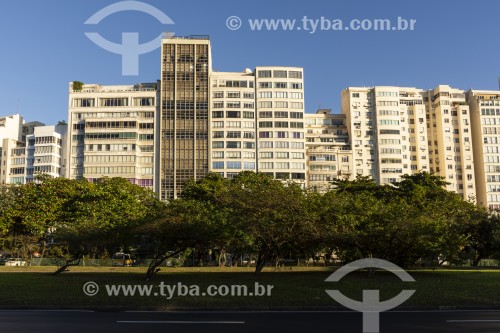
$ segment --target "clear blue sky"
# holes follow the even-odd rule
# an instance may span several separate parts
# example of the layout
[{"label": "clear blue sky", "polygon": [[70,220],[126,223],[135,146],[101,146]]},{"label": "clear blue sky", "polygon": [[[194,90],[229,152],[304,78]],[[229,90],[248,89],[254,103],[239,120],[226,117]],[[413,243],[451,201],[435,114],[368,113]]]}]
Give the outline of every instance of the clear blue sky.
[{"label": "clear blue sky", "polygon": [[[498,41],[500,2],[484,0],[469,1],[445,0],[404,1],[400,0],[326,1],[322,0],[288,1],[254,0],[250,1],[162,0],[143,0],[166,13],[176,24],[163,25],[147,14],[136,12],[121,12],[108,17],[96,26],[83,25],[85,21],[100,9],[118,1],[100,0],[19,0],[0,2],[0,116],[19,112],[28,120],[38,120],[50,124],[67,118],[68,81],[78,80],[87,83],[116,84],[130,84],[156,81],[160,75],[160,50],[141,56],[139,77],[121,76],[121,57],[103,50],[87,39],[83,32],[98,32],[110,41],[121,42],[121,32],[140,32],[141,42],[147,42],[163,31],[174,31],[177,35],[208,34],[212,39],[213,68],[220,71],[237,71],[261,65],[280,65],[305,67],[306,111],[313,112],[319,106],[339,112],[341,90],[347,86],[380,85],[395,85],[431,88],[438,84],[447,84],[464,89],[498,89],[497,78],[500,73],[500,45]],[[287,18],[300,20],[305,14],[311,18],[326,17],[332,19],[396,18],[400,16],[417,20],[415,31],[394,32],[336,31],[317,31],[314,35],[304,31],[251,31],[247,24],[237,31],[231,31],[226,26],[226,18],[232,15],[239,16],[244,22],[250,18]]]}]

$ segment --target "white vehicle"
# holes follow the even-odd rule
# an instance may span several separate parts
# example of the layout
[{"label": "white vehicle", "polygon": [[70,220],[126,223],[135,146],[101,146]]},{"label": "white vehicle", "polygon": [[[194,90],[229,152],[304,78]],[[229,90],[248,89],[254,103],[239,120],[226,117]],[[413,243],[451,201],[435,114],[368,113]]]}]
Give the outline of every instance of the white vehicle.
[{"label": "white vehicle", "polygon": [[10,258],[7,262],[6,260],[5,266],[27,266],[27,265],[26,261],[22,260],[22,258]]}]

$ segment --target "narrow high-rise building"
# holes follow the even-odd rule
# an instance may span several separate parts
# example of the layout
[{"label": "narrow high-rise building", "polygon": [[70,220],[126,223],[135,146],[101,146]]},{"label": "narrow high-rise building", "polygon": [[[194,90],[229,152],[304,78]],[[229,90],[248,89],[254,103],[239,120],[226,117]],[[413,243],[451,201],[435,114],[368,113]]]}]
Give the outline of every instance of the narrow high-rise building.
[{"label": "narrow high-rise building", "polygon": [[296,67],[257,67],[255,71],[256,79],[256,95],[257,155],[258,162],[257,171],[267,174],[277,179],[290,180],[300,183],[306,187],[306,171],[304,115],[304,90],[303,69]]},{"label": "narrow high-rise building", "polygon": [[465,94],[463,90],[452,88],[446,85],[441,85],[427,92],[427,110],[428,142],[430,153],[430,159],[431,171],[437,175],[443,177],[447,183],[447,190],[456,192],[463,195],[464,200],[476,197],[476,191],[474,169],[472,135],[471,123],[469,109],[465,99]]},{"label": "narrow high-rise building", "polygon": [[466,94],[467,101],[470,108],[470,114],[474,160],[474,169],[477,200],[478,204],[493,210],[500,210],[500,91],[469,90]]},{"label": "narrow high-rise building", "polygon": [[401,181],[401,175],[419,171],[428,171],[427,136],[425,125],[425,107],[423,101],[422,91],[412,88],[376,86],[371,88],[360,88],[352,87],[345,89],[342,93],[342,113],[346,115],[347,126],[350,133],[354,162],[354,171],[356,175],[371,176],[377,183],[386,184]]},{"label": "narrow high-rise building", "polygon": [[211,84],[211,109],[210,118],[211,138],[209,164],[210,170],[217,173],[226,178],[232,178],[240,172],[245,171],[257,171],[256,166],[256,126],[255,103],[255,75],[249,68],[242,72],[213,72],[210,78]]},{"label": "narrow high-rise building", "polygon": [[162,200],[169,200],[177,198],[180,194],[183,184],[190,179],[198,179],[206,175],[209,169],[209,78],[211,71],[211,57],[210,42],[208,36],[197,36],[179,37],[166,34],[162,40],[161,63],[161,97],[159,103],[160,110],[158,132],[159,137],[158,148],[159,167],[157,171],[157,178],[159,195]]}]

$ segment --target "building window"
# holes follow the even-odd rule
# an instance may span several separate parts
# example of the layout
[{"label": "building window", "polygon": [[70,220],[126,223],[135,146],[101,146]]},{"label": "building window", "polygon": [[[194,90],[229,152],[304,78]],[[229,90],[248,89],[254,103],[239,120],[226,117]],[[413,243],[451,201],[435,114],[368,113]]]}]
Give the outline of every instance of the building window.
[{"label": "building window", "polygon": [[280,132],[276,132],[276,138],[288,138],[288,132],[282,131],[278,131]]},{"label": "building window", "polygon": [[266,92],[259,92],[258,97],[261,98],[272,98],[272,92],[268,91],[264,91]]},{"label": "building window", "polygon": [[272,159],[273,157],[273,153],[271,152],[260,152],[259,154],[259,158],[264,159]]},{"label": "building window", "polygon": [[244,162],[244,169],[247,170],[255,170],[255,162]]},{"label": "building window", "polygon": [[271,71],[269,70],[259,70],[258,73],[258,77],[261,78],[270,78],[271,76]]},{"label": "building window", "polygon": [[246,149],[255,149],[255,142],[250,142],[246,141],[244,142],[243,143],[243,148]]},{"label": "building window", "polygon": [[287,78],[287,71],[285,70],[274,70],[273,73],[273,77],[276,78]]},{"label": "building window", "polygon": [[286,111],[277,111],[275,112],[274,113],[274,117],[277,118],[288,118],[288,112]]},{"label": "building window", "polygon": [[223,118],[224,116],[224,112],[222,111],[213,111],[212,114],[212,118]]},{"label": "building window", "polygon": [[272,132],[266,131],[262,131],[260,132],[259,133],[259,138],[271,138],[273,137]]},{"label": "building window", "polygon": [[215,169],[224,169],[224,162],[212,162],[212,168]]},{"label": "building window", "polygon": [[227,111],[226,113],[226,117],[229,118],[240,118],[241,116],[241,112],[239,111]]},{"label": "building window", "polygon": [[224,152],[222,151],[215,151],[217,152],[212,152],[212,158],[219,159],[225,158],[224,157]]},{"label": "building window", "polygon": [[229,141],[227,142],[226,143],[226,148],[231,148],[229,149],[237,148],[241,148],[241,142],[237,141]]}]

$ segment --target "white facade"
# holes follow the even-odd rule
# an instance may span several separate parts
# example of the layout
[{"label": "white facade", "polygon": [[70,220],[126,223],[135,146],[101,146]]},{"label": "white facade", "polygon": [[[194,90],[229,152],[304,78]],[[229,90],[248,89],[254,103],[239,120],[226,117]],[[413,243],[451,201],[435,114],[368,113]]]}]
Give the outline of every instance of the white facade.
[{"label": "white facade", "polygon": [[15,140],[22,141],[22,131],[24,120],[22,116],[18,114],[14,114],[16,115],[12,115],[0,118],[0,139],[6,139],[6,138]]},{"label": "white facade", "polygon": [[330,109],[320,109],[314,114],[305,114],[307,161],[307,180],[308,188],[313,191],[323,192],[328,191],[331,187],[331,182],[336,179],[353,179],[353,159],[346,122],[346,117],[342,114],[332,114]]},{"label": "white facade", "polygon": [[22,116],[16,115],[5,117],[0,119],[0,133],[3,137],[0,140],[0,149],[1,153],[0,166],[0,184],[24,184],[30,182],[35,181],[37,175],[45,175],[51,177],[57,177],[64,176],[66,162],[64,157],[66,142],[67,125],[63,124],[54,126],[45,126],[43,123],[36,121],[25,123]]},{"label": "white facade", "polygon": [[[400,181],[400,175],[410,174],[412,169],[412,156],[410,152],[410,144],[426,146],[427,141],[421,141],[409,138],[415,136],[410,130],[409,119],[414,116],[409,114],[409,106],[401,100],[408,97],[408,91],[412,91],[410,100],[414,98],[422,100],[421,96],[413,88],[387,87],[364,88],[350,87],[342,92],[342,113],[346,115],[348,128],[350,132],[354,162],[354,171],[356,175],[371,176],[377,183],[384,184]],[[411,110],[414,105],[410,105]]]},{"label": "white facade", "polygon": [[210,171],[217,172],[225,177],[231,178],[243,170],[261,172],[278,179],[297,181],[305,186],[306,178],[306,166],[304,130],[304,110],[303,69],[294,67],[257,67],[254,72],[248,69],[241,73],[213,72],[211,76],[210,125]]},{"label": "white facade", "polygon": [[303,69],[296,67],[257,67],[255,71],[256,77],[256,89],[257,161],[257,171],[264,173],[279,179],[290,179],[306,186],[306,160],[304,118],[304,90]]},{"label": "white facade", "polygon": [[427,123],[428,129],[431,171],[440,176],[445,178],[448,183],[447,190],[456,192],[463,195],[465,200],[476,197],[475,177],[473,156],[472,131],[470,116],[469,107],[466,103],[464,90],[452,88],[446,85],[441,85],[427,92]]},{"label": "white facade", "polygon": [[[0,184],[6,184],[24,182],[25,164],[24,154],[25,148],[24,144],[22,141],[22,133],[24,121],[23,117],[17,114],[0,118]],[[12,161],[12,151],[17,148],[20,148],[21,153],[18,159]],[[11,163],[15,161],[15,165]]]},{"label": "white facade", "polygon": [[[39,126],[34,128],[34,133],[26,136],[26,149],[25,156],[26,160],[25,183],[36,181],[36,175],[46,175],[55,178],[65,174],[66,159],[67,133],[67,124],[61,124],[53,126]],[[20,157],[15,157],[16,161]]]},{"label": "white facade", "polygon": [[478,204],[491,209],[500,210],[500,91],[469,90],[467,93],[467,99],[470,109],[470,116],[472,131],[472,138],[474,158],[474,170],[477,200]]},{"label": "white facade", "polygon": [[378,183],[385,184],[400,181],[402,175],[425,171],[434,173],[444,178],[448,182],[447,189],[463,195],[464,199],[473,198],[475,194],[473,155],[469,109],[465,102],[464,91],[441,85],[432,90],[403,87],[380,87],[362,88],[350,87],[342,92],[342,111],[347,117],[347,121],[351,134],[356,174],[370,176]]},{"label": "white facade", "polygon": [[155,83],[148,83],[124,86],[103,86],[95,84],[85,84],[81,91],[74,91],[70,82],[69,103],[67,177],[71,179],[80,179],[85,178],[91,181],[103,177],[122,177],[137,185],[153,189],[154,144],[157,91]]},{"label": "white facade", "polygon": [[210,171],[216,172],[227,178],[231,178],[243,171],[257,171],[255,98],[255,79],[253,71],[247,70],[241,73],[219,72],[212,72],[210,79],[211,83],[210,114],[210,130],[209,161]]}]

